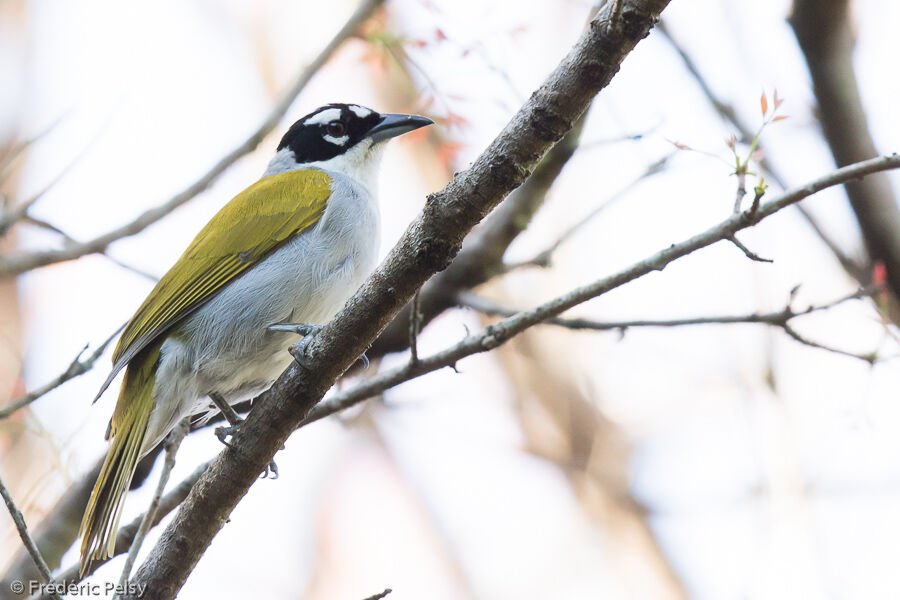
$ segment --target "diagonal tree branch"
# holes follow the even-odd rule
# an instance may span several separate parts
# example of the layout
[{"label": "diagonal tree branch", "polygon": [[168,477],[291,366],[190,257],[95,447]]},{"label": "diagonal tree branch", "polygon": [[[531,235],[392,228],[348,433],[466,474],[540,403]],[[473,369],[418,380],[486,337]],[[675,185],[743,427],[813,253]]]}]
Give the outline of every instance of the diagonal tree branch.
[{"label": "diagonal tree branch", "polygon": [[[877,151],[869,129],[852,62],[854,39],[849,17],[849,0],[795,0],[789,21],[807,61],[818,106],[818,117],[837,166],[842,166],[876,156]],[[889,286],[895,298],[900,300],[900,211],[887,176],[882,174],[846,185],[847,195],[860,227],[868,253],[873,260],[882,261],[886,267]]]},{"label": "diagonal tree branch", "polygon": [[613,78],[626,54],[646,35],[669,0],[630,0],[621,7],[621,18],[610,22],[608,9],[596,17],[571,51],[486,150],[469,169],[457,175],[444,190],[430,196],[421,215],[409,227],[398,244],[336,318],[324,327],[307,345],[301,360],[293,363],[268,391],[259,397],[238,434],[234,448],[224,450],[202,476],[132,581],[147,588],[143,600],[173,598],[233,509],[291,433],[334,382],[364,350],[429,277],[449,264],[469,230],[527,177],[549,148],[561,138],[584,112],[595,94]]},{"label": "diagonal tree branch", "polygon": [[[24,546],[27,548],[29,554],[41,576],[42,581],[49,586],[53,587],[54,583],[50,570],[28,530],[23,515],[14,502],[11,495],[2,480],[0,480],[0,493],[6,505]],[[50,597],[60,600],[59,596],[53,592]],[[16,592],[15,586],[11,591]],[[20,584],[23,582],[12,582]]]},{"label": "diagonal tree branch", "polygon": [[202,192],[208,187],[237,160],[253,151],[278,124],[301,91],[343,42],[353,35],[362,23],[370,17],[375,10],[385,0],[364,0],[341,29],[312,62],[303,69],[293,84],[255,132],[237,147],[221,159],[204,175],[184,190],[162,204],[145,212],[129,223],[88,241],[58,249],[17,254],[0,258],[0,278],[12,277],[33,269],[78,258],[86,255],[105,251],[109,245],[118,240],[141,232]]}]

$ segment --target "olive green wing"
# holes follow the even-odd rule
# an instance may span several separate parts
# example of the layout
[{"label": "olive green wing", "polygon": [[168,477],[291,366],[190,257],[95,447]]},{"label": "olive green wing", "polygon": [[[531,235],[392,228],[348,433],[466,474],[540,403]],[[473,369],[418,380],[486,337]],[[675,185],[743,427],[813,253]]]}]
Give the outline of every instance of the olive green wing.
[{"label": "olive green wing", "polygon": [[314,225],[324,212],[330,192],[331,178],[322,171],[310,169],[292,171],[263,178],[246,189],[224,206],[198,234],[172,268],[164,275],[126,326],[113,355],[113,369],[100,391],[99,396],[123,367],[151,342],[212,297],[222,288],[296,234]]}]

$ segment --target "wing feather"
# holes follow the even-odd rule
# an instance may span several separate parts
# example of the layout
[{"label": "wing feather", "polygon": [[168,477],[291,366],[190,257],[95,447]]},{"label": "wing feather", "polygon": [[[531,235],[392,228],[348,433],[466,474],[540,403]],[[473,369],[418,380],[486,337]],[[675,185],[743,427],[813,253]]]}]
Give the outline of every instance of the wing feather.
[{"label": "wing feather", "polygon": [[243,191],[222,208],[198,234],[175,264],[160,280],[126,326],[113,355],[113,369],[100,391],[98,397],[122,368],[145,347],[212,297],[227,284],[280,246],[294,235],[314,225],[324,212],[330,192],[331,178],[323,172],[313,169],[291,171],[263,178]]}]

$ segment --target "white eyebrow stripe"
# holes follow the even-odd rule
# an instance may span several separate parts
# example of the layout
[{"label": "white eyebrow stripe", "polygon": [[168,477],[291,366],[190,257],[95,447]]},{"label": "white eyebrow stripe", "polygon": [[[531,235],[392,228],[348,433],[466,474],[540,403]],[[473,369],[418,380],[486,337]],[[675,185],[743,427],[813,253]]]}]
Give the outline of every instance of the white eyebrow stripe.
[{"label": "white eyebrow stripe", "polygon": [[313,125],[323,124],[340,118],[341,114],[341,110],[338,108],[330,108],[316,114],[304,121],[304,124]]},{"label": "white eyebrow stripe", "polygon": [[365,107],[357,105],[349,105],[349,109],[359,118],[364,118],[372,114],[373,111]]},{"label": "white eyebrow stripe", "polygon": [[349,135],[344,135],[340,137],[336,137],[329,135],[324,135],[323,139],[333,144],[343,146],[349,139]]}]

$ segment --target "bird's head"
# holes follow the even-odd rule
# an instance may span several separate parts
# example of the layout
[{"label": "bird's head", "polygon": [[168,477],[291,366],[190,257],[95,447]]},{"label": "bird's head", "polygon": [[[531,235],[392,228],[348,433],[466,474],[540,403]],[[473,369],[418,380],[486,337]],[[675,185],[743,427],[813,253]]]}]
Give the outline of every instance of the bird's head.
[{"label": "bird's head", "polygon": [[421,116],[401,114],[381,114],[363,106],[352,104],[330,104],[319,108],[295,122],[281,140],[276,155],[270,163],[265,176],[302,168],[316,167],[345,174],[367,185],[374,184],[374,179],[386,141],[392,138],[430,124],[431,120]]}]

